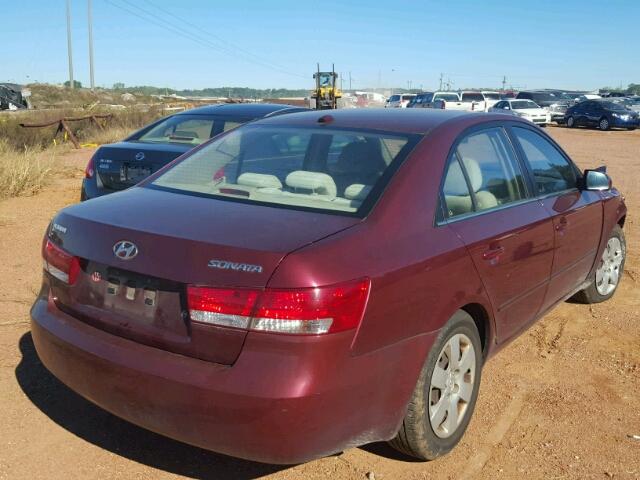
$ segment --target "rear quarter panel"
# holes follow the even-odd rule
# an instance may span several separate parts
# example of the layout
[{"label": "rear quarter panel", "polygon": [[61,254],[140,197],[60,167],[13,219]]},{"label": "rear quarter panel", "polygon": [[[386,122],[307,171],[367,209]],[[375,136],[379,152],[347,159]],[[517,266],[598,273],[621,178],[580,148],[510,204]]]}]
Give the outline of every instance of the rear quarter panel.
[{"label": "rear quarter panel", "polygon": [[363,277],[371,278],[371,291],[365,314],[352,346],[352,354],[357,355],[376,350],[414,336],[439,330],[457,309],[469,303],[479,303],[492,318],[490,305],[472,262],[463,244],[448,226],[435,227],[434,223],[440,180],[452,141],[456,138],[459,129],[449,128],[444,124],[422,140],[396,174],[369,216],[358,225],[289,254],[280,265],[269,282],[269,287],[280,288],[303,285],[326,285]]}]

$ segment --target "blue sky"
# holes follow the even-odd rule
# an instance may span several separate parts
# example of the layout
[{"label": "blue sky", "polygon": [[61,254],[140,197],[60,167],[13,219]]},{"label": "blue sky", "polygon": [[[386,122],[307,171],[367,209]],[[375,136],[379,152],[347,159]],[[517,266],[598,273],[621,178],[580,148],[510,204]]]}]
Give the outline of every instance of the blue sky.
[{"label": "blue sky", "polygon": [[[531,0],[387,1],[369,1],[237,0],[93,0],[96,84],[109,87],[115,82],[185,88],[228,86],[310,88],[316,62],[329,69],[333,61],[347,83],[350,70],[353,88],[403,86],[438,88],[440,72],[451,79],[453,88],[499,86],[504,74],[508,84],[518,88],[550,87],[584,89],[640,83],[640,0]],[[0,81],[60,83],[68,78],[64,0],[30,0],[8,3],[2,7]],[[88,85],[87,0],[72,0],[73,47],[75,78]],[[317,16],[320,11],[328,13],[324,18]]]}]

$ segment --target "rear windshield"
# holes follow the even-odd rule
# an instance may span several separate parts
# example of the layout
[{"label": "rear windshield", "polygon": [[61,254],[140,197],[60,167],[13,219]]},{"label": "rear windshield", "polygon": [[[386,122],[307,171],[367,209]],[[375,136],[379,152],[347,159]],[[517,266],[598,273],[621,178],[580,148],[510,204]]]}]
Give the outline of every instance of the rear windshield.
[{"label": "rear windshield", "polygon": [[411,99],[415,98],[415,95],[402,95],[402,101],[413,100]]},{"label": "rear windshield", "polygon": [[484,101],[484,96],[480,93],[463,93],[462,96],[462,101]]},{"label": "rear windshield", "polygon": [[536,103],[530,100],[519,100],[515,101],[511,101],[511,108],[516,110],[521,109],[529,109],[540,108]]},{"label": "rear windshield", "polygon": [[391,102],[399,101],[400,100],[400,96],[398,95],[392,95],[389,99],[390,103]]},{"label": "rear windshield", "polygon": [[458,94],[454,93],[439,93],[434,96],[434,102],[437,98],[438,100],[453,101],[459,101],[459,97]]},{"label": "rear windshield", "polygon": [[174,115],[165,119],[147,131],[132,139],[136,141],[148,143],[178,143],[183,144],[198,145],[208,140],[213,136],[238,126],[250,120],[249,118],[233,118],[220,116],[194,115],[183,114],[179,115]]},{"label": "rear windshield", "polygon": [[385,184],[417,140],[416,136],[363,131],[247,125],[213,141],[189,156],[152,182],[151,186],[182,193],[208,196],[235,201],[282,206],[286,208],[307,209],[349,213],[357,215],[365,214],[381,193]]},{"label": "rear windshield", "polygon": [[484,92],[483,94],[485,98],[485,99],[498,100],[500,99],[500,94],[496,92]]}]

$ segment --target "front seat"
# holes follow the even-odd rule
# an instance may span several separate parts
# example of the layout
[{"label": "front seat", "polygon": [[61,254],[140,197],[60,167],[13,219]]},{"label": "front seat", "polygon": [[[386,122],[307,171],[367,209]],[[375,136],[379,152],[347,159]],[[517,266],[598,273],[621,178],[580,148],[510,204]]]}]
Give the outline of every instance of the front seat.
[{"label": "front seat", "polygon": [[387,166],[377,145],[370,141],[353,141],[343,147],[334,168],[330,172],[336,183],[339,192],[343,193],[348,186],[354,184],[360,184],[372,186],[383,173]]}]

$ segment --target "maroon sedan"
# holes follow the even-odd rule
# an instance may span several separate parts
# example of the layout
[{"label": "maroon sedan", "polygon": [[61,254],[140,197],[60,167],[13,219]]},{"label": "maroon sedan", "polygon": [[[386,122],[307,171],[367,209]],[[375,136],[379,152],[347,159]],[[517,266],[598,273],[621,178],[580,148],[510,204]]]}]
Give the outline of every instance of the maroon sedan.
[{"label": "maroon sedan", "polygon": [[453,449],[464,433],[475,405],[483,365],[488,358],[560,302],[571,297],[596,303],[612,297],[623,275],[625,203],[602,169],[580,172],[561,148],[543,131],[524,120],[499,115],[417,110],[353,111],[293,114],[260,121],[234,129],[187,153],[134,188],[65,209],[54,218],[43,242],[44,277],[42,290],[32,309],[32,336],[43,364],[70,388],[105,409],[136,424],[191,444],[238,457],[272,463],[297,463],[373,441],[388,440],[399,450],[422,459],[432,459]]}]

